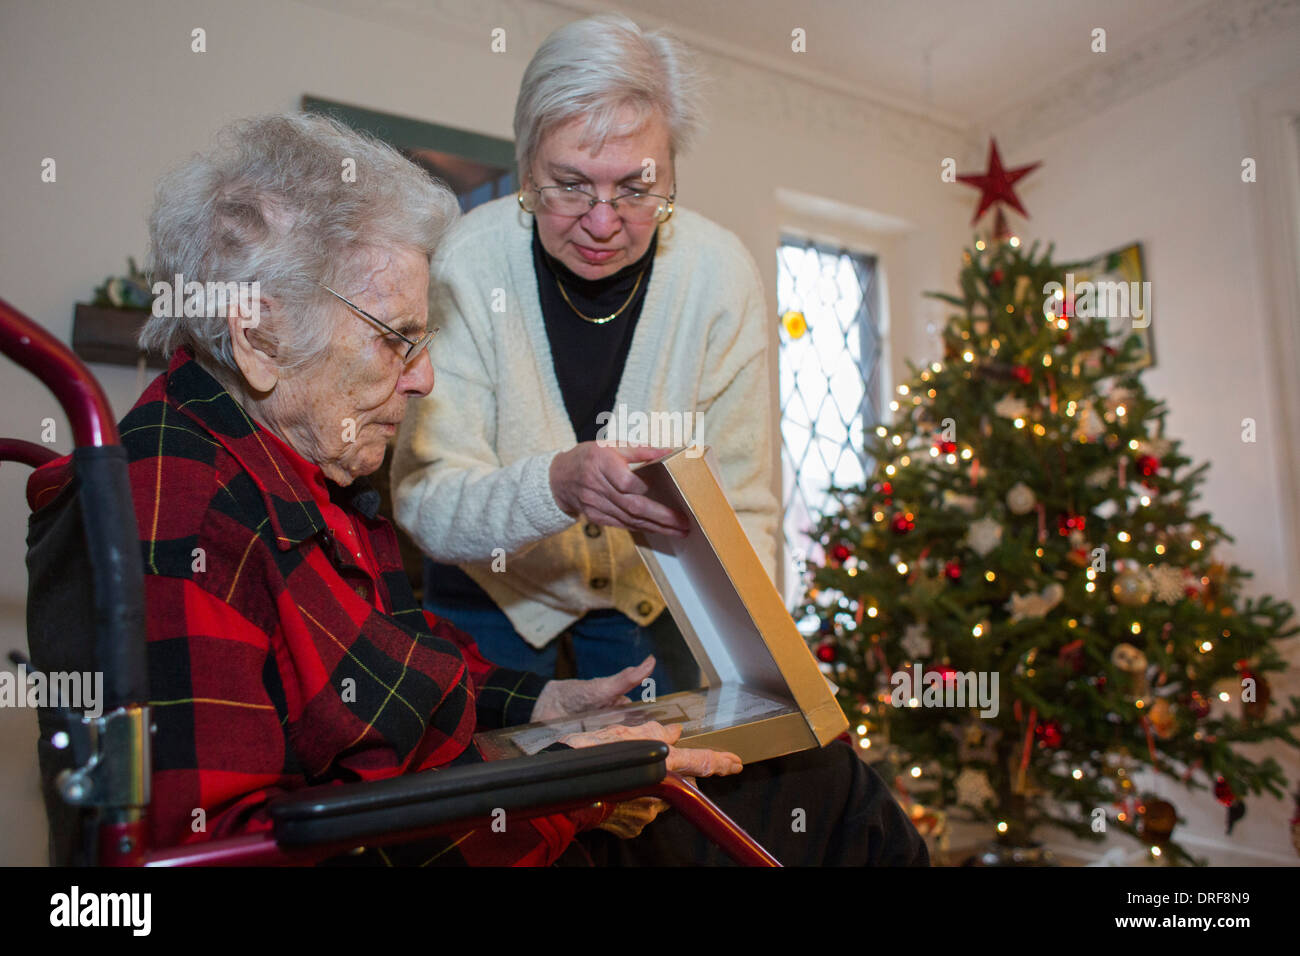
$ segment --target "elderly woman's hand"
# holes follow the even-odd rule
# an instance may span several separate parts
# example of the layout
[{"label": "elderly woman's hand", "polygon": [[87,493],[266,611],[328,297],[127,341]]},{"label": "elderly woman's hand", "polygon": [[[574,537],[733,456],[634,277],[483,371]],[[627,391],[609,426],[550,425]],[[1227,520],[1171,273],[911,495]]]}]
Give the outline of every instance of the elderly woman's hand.
[{"label": "elderly woman's hand", "polygon": [[[742,770],[742,763],[734,753],[673,747],[683,731],[680,725],[665,726],[652,721],[635,726],[616,725],[589,732],[572,733],[559,739],[575,749],[607,743],[642,739],[657,740],[670,744],[667,770],[690,776],[732,775]],[[591,710],[631,703],[624,695],[652,673],[655,662],[651,655],[638,666],[627,668],[611,676],[587,680],[549,681],[539,696],[532,715],[533,721],[567,717]],[[645,797],[618,804],[613,814],[601,827],[624,839],[634,838],[669,805],[657,798]]]},{"label": "elderly woman's hand", "polygon": [[645,496],[649,487],[629,468],[629,462],[648,461],[668,455],[672,450],[642,446],[614,447],[588,441],[554,457],[550,470],[550,484],[553,497],[562,511],[574,517],[584,517],[591,523],[629,530],[683,536],[689,531],[689,524],[685,517]]},{"label": "elderly woman's hand", "polygon": [[632,703],[625,695],[643,682],[654,671],[655,659],[649,655],[640,665],[626,668],[610,676],[585,680],[553,680],[548,682],[539,695],[531,716],[532,722],[564,718],[595,710]]}]

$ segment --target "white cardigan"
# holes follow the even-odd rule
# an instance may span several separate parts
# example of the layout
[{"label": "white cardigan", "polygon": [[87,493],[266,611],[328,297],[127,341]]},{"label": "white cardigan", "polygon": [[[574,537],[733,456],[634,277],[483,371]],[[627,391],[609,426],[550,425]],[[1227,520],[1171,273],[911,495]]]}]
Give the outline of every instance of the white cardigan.
[{"label": "white cardigan", "polygon": [[[586,526],[558,509],[549,486],[551,460],[577,443],[554,371],[534,270],[531,216],[520,210],[513,194],[476,208],[457,223],[435,257],[431,276],[430,321],[442,329],[432,347],[436,383],[430,397],[410,402],[391,468],[395,518],[434,560],[458,564],[485,590],[529,644],[541,648],[590,609],[615,608],[644,626],[665,606],[627,531]],[[699,215],[680,208],[660,229],[653,270],[615,401],[632,412],[698,412],[702,443],[714,447],[725,490],[770,577],[774,574],[777,503],[771,485],[770,320],[757,267],[737,236]]]}]

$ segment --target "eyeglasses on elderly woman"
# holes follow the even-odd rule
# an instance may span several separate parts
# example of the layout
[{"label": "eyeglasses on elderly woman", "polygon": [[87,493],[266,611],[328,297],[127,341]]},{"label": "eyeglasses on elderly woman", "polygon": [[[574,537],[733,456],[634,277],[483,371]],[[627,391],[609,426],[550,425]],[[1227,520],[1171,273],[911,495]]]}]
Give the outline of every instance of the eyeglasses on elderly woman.
[{"label": "eyeglasses on elderly woman", "polygon": [[320,283],[323,289],[343,302],[354,311],[372,322],[407,344],[403,357],[403,364],[409,364],[426,350],[438,332],[438,328],[429,329],[417,339],[413,340],[402,334],[334,290]]}]

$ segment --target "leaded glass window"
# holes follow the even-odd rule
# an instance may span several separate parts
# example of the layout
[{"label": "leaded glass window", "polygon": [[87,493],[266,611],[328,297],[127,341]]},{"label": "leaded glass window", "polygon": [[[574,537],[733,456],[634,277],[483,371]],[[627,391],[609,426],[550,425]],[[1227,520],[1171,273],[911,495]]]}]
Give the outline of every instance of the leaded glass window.
[{"label": "leaded glass window", "polygon": [[860,485],[872,467],[865,450],[864,434],[880,421],[881,334],[875,258],[815,242],[784,237],[778,251],[778,313],[781,317],[779,364],[783,486],[783,528],[786,551],[796,571],[802,573],[806,561],[819,562],[824,558],[809,535],[819,517],[836,509],[828,488]]}]

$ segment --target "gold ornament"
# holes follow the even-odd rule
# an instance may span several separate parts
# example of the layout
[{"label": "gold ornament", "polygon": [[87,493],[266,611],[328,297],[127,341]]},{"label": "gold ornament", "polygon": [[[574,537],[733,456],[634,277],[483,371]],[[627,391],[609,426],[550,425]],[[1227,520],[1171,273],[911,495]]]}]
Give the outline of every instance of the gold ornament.
[{"label": "gold ornament", "polygon": [[1138,606],[1146,604],[1150,599],[1152,591],[1152,586],[1145,574],[1132,570],[1128,570],[1119,574],[1112,587],[1112,593],[1118,603],[1127,606]]},{"label": "gold ornament", "polygon": [[1145,801],[1139,809],[1138,831],[1141,838],[1152,845],[1162,845],[1168,841],[1176,824],[1177,813],[1171,802],[1154,799]]},{"label": "gold ornament", "polygon": [[1176,724],[1176,720],[1172,706],[1166,698],[1157,698],[1152,705],[1148,717],[1155,733],[1162,739],[1167,739],[1173,735]]},{"label": "gold ornament", "polygon": [[1114,648],[1111,654],[1111,663],[1122,672],[1129,674],[1143,674],[1147,668],[1148,664],[1146,656],[1141,650],[1129,643],[1121,643]]},{"label": "gold ornament", "polygon": [[1114,648],[1111,655],[1111,663],[1127,677],[1125,690],[1131,698],[1142,698],[1147,694],[1148,686],[1145,674],[1148,664],[1145,654],[1132,644],[1122,643]]}]

